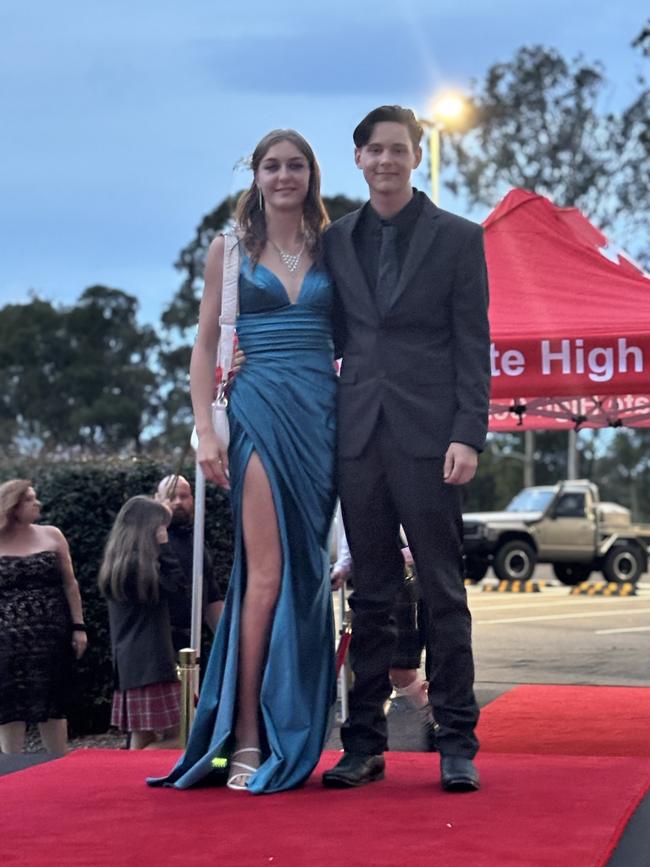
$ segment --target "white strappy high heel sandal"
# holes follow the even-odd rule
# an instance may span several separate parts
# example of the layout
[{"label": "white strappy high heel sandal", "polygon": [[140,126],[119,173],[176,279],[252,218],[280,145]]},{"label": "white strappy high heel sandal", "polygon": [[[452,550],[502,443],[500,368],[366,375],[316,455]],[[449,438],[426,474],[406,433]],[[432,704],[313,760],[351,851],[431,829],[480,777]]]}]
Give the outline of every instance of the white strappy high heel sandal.
[{"label": "white strappy high heel sandal", "polygon": [[[246,790],[248,780],[259,768],[255,767],[240,761],[235,761],[235,757],[239,756],[244,753],[255,753],[261,756],[262,752],[259,748],[251,747],[238,749],[231,755],[230,762],[230,774],[227,783],[227,787],[233,790],[241,791]],[[236,768],[241,770],[235,770]]]}]

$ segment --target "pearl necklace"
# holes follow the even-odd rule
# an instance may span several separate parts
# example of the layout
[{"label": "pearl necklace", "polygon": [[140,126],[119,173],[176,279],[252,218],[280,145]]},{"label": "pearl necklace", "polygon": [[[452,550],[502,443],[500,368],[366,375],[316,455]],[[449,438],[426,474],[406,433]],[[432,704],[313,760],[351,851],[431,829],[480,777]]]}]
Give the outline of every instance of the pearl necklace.
[{"label": "pearl necklace", "polygon": [[305,247],[305,240],[297,254],[292,254],[282,249],[271,239],[269,239],[274,247],[277,251],[282,262],[291,274],[295,273],[299,267],[300,263]]}]

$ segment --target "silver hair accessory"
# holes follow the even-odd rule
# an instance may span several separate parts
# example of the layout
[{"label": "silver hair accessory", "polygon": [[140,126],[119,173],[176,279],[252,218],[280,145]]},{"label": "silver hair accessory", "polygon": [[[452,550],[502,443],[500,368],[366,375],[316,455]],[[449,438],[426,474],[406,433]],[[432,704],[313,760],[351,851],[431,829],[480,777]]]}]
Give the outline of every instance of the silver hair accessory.
[{"label": "silver hair accessory", "polygon": [[233,172],[241,169],[252,170],[252,154],[244,157],[240,157],[233,166]]}]

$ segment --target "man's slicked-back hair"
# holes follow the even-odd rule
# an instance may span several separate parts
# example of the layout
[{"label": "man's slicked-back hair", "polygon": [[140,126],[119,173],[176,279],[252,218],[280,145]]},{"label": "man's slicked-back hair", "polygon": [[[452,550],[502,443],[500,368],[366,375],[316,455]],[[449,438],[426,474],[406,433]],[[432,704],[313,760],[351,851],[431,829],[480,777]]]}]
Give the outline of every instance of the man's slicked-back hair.
[{"label": "man's slicked-back hair", "polygon": [[356,147],[361,149],[369,142],[376,124],[383,122],[395,122],[406,126],[415,151],[419,147],[423,134],[423,129],[412,110],[398,105],[385,105],[377,108],[368,113],[356,127],[353,134],[353,140]]}]

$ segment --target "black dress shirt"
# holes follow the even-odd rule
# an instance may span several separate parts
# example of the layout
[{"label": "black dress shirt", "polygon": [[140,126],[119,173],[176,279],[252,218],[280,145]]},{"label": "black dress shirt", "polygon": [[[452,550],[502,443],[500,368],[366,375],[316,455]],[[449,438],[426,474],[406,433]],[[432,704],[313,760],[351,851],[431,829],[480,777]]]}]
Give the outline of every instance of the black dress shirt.
[{"label": "black dress shirt", "polygon": [[397,227],[397,252],[399,263],[400,271],[407,256],[408,247],[417,221],[420,215],[423,200],[425,196],[422,192],[414,189],[412,198],[400,211],[388,220],[382,219],[369,202],[364,205],[353,234],[353,239],[358,258],[369,287],[374,294],[376,288],[378,269],[378,261],[381,242],[381,231],[382,223],[391,223]]}]

